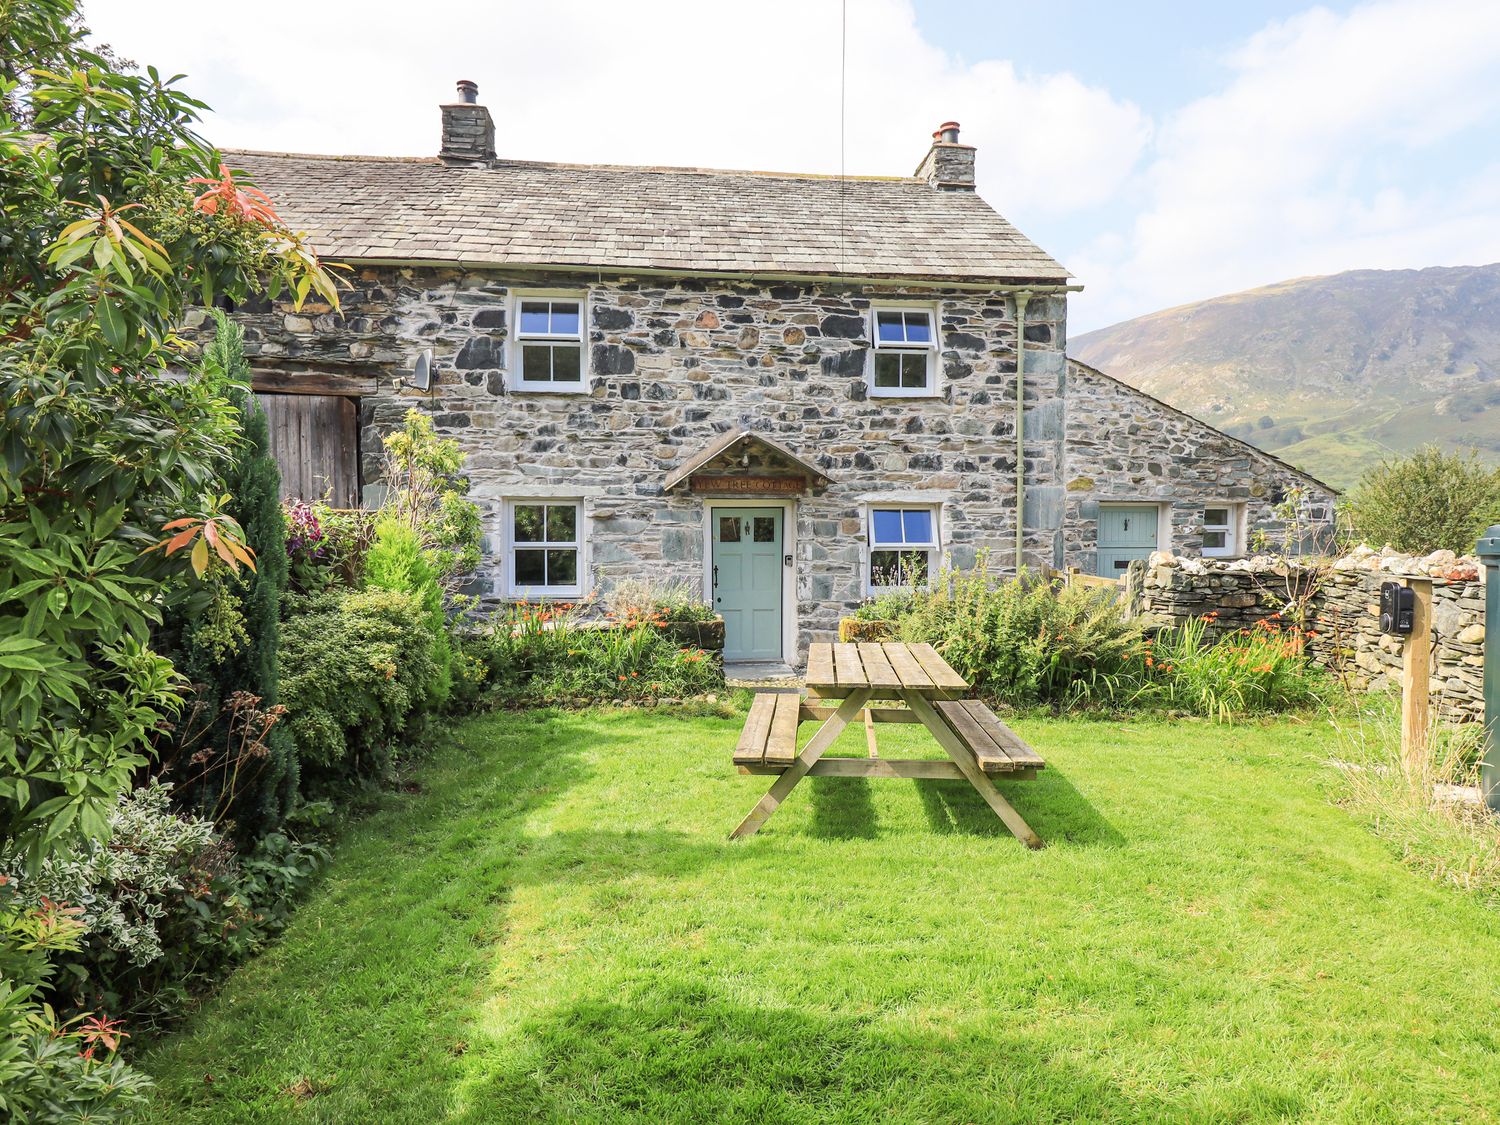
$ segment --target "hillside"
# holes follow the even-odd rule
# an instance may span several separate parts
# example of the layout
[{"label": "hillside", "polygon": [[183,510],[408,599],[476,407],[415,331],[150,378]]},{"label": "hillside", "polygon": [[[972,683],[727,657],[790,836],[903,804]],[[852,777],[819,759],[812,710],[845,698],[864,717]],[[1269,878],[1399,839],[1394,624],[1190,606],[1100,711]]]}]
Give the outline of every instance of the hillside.
[{"label": "hillside", "polygon": [[1068,349],[1072,355],[1286,459],[1336,485],[1347,485],[1384,454],[1432,440],[1448,448],[1478,448],[1486,458],[1500,462],[1500,264],[1395,271],[1363,270],[1295,280],[1162,311],[1073,338]]}]

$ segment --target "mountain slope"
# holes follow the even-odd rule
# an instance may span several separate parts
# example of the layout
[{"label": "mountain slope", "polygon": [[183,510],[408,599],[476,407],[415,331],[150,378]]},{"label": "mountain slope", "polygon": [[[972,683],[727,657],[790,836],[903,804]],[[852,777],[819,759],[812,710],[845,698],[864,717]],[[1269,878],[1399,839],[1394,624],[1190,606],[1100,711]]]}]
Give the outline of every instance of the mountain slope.
[{"label": "mountain slope", "polygon": [[1500,264],[1396,271],[1363,270],[1294,280],[1159,312],[1073,338],[1071,355],[1285,458],[1335,485],[1347,485],[1383,455],[1433,440],[1448,448],[1476,447],[1490,460],[1500,461]]}]

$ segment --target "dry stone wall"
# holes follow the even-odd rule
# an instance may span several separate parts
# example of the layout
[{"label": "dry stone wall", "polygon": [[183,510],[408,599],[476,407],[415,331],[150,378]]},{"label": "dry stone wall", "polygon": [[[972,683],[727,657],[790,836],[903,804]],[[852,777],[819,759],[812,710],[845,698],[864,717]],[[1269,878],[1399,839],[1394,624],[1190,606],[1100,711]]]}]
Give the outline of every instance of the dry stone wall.
[{"label": "dry stone wall", "polygon": [[1151,627],[1164,627],[1214,612],[1212,627],[1219,634],[1245,628],[1275,613],[1282,604],[1312,587],[1310,651],[1314,661],[1337,672],[1360,690],[1399,690],[1402,640],[1378,631],[1380,583],[1404,576],[1430,577],[1433,584],[1433,672],[1429,690],[1436,712],[1452,722],[1477,722],[1483,718],[1484,591],[1477,562],[1445,552],[1423,558],[1377,553],[1364,548],[1317,574],[1265,557],[1228,563],[1157,555],[1133,578],[1135,603]]}]

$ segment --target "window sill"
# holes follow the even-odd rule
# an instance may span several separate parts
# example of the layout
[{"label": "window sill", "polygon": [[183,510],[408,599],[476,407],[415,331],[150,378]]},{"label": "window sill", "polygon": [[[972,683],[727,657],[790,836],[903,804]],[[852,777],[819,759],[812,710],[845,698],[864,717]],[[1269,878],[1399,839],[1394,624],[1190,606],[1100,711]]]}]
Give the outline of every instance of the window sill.
[{"label": "window sill", "polygon": [[910,390],[895,390],[887,388],[878,389],[871,387],[869,391],[869,398],[896,399],[941,399],[941,391],[934,389]]},{"label": "window sill", "polygon": [[589,395],[592,391],[592,386],[588,383],[549,385],[545,386],[533,385],[509,384],[507,389],[511,394],[528,395],[538,394],[543,395]]},{"label": "window sill", "polygon": [[581,600],[584,596],[580,587],[572,588],[524,588],[511,590],[504,595],[504,600],[515,603],[539,600]]}]

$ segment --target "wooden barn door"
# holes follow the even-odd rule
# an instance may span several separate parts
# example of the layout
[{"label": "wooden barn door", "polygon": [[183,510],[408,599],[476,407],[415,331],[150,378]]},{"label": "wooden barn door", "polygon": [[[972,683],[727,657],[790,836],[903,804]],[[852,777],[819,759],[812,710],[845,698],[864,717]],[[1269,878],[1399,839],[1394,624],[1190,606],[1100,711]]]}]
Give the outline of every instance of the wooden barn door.
[{"label": "wooden barn door", "polygon": [[257,399],[267,416],[271,448],[281,470],[281,494],[284,499],[325,500],[336,508],[354,508],[360,505],[358,430],[358,399],[346,396],[301,394],[257,393]]}]

